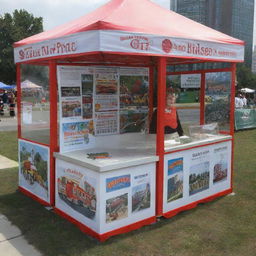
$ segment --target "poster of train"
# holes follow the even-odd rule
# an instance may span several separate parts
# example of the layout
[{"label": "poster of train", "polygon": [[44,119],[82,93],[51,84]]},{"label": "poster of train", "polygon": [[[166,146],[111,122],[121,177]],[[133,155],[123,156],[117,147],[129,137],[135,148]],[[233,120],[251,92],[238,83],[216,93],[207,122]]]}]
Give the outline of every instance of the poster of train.
[{"label": "poster of train", "polygon": [[218,143],[205,147],[204,146],[188,150],[165,155],[164,188],[163,197],[164,195],[163,205],[164,213],[171,211],[207,197],[208,197],[231,188],[231,141]]},{"label": "poster of train", "polygon": [[231,76],[231,72],[218,72],[216,73],[206,73],[206,77],[205,100],[206,101],[205,108],[205,122],[208,123],[217,122],[221,130],[229,130],[230,116],[230,98]]},{"label": "poster of train", "polygon": [[63,161],[58,159],[57,161],[56,176],[56,190],[55,194],[56,198],[56,207],[77,220],[95,230],[97,230],[96,220],[97,218],[97,213],[99,205],[98,203],[99,199],[97,193],[98,185],[97,175],[93,172],[85,168],[69,163]]},{"label": "poster of train", "polygon": [[19,186],[25,189],[46,202],[50,203],[49,170],[50,170],[49,165],[49,148],[45,146],[40,145],[23,140],[19,140],[19,182]]}]

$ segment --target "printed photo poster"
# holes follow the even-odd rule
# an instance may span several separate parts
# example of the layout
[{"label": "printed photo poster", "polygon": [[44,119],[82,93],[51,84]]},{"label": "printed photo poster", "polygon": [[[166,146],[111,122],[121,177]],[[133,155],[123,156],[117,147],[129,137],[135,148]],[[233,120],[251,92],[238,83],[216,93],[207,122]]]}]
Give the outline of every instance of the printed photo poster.
[{"label": "printed photo poster", "polygon": [[56,199],[57,207],[59,207],[63,210],[68,214],[79,219],[81,218],[84,219],[84,217],[94,222],[96,221],[97,201],[98,199],[96,194],[96,190],[97,182],[96,178],[88,173],[83,171],[80,167],[58,160],[57,168],[56,187]]},{"label": "printed photo poster", "polygon": [[95,91],[96,95],[116,95],[118,94],[119,80],[118,69],[116,68],[106,68],[103,67],[99,68],[95,68]]},{"label": "printed photo poster", "polygon": [[214,148],[213,152],[214,156],[214,160],[213,173],[213,185],[218,184],[222,182],[227,181],[228,173],[228,158],[229,160],[228,153],[228,146],[226,145],[221,145],[221,146]]},{"label": "printed photo poster", "polygon": [[50,203],[50,192],[49,179],[50,173],[49,175],[50,170],[49,161],[49,148],[45,146],[40,145],[23,140],[19,140],[19,186],[27,190],[41,199],[49,203]]},{"label": "printed photo poster", "polygon": [[[106,200],[106,223],[108,223],[128,217],[128,193],[123,193],[121,194],[113,197]],[[130,174],[108,178],[106,180],[106,193],[117,191],[127,188],[131,187],[131,177]]]},{"label": "printed photo poster", "polygon": [[93,94],[93,90],[94,80],[93,70],[90,70],[91,72],[87,74],[83,73],[82,75],[81,73],[82,90],[82,95],[84,95]]},{"label": "printed photo poster", "polygon": [[71,120],[77,119],[81,119],[82,116],[82,112],[81,107],[82,109],[81,101],[81,97],[77,98],[79,97],[74,98],[73,97],[69,98],[63,98],[61,105],[62,119]]},{"label": "printed photo poster", "polygon": [[95,111],[98,112],[106,111],[110,111],[114,110],[117,111],[119,107],[118,98],[118,97],[116,94],[115,96],[111,95],[95,95]]},{"label": "printed photo poster", "polygon": [[183,197],[183,157],[180,158],[172,159],[168,161],[168,167],[167,172],[168,170],[167,189],[167,203],[178,199]]},{"label": "printed photo poster", "polygon": [[89,145],[91,145],[94,143],[94,139],[92,135],[93,131],[93,123],[92,119],[87,121],[78,122],[62,123],[61,149],[62,152],[66,152],[71,150],[74,149],[81,149],[85,148]]},{"label": "printed photo poster", "polygon": [[93,130],[93,85],[94,69],[93,67],[71,66],[58,66],[58,74],[60,111],[60,152],[67,152],[73,150],[87,148],[93,141],[93,136],[92,138]]},{"label": "printed photo poster", "polygon": [[93,117],[93,95],[91,94],[87,94],[82,96],[82,105],[83,119],[92,119]]},{"label": "printed photo poster", "polygon": [[150,181],[150,173],[142,173],[144,174],[136,175],[135,175],[133,179],[132,196],[132,213],[136,213],[145,209],[146,209],[150,208],[151,198],[151,191],[150,186],[151,188]]},{"label": "printed photo poster", "polygon": [[92,70],[86,70],[89,72],[81,74],[81,78],[82,96],[82,113],[83,119],[93,119],[93,98],[94,80],[94,69],[90,69]]},{"label": "printed photo poster", "polygon": [[206,73],[206,79],[205,102],[206,100],[205,109],[205,119],[206,123],[217,122],[221,130],[229,130],[230,126],[230,104],[231,82],[231,72],[218,72],[216,73]]},{"label": "printed photo poster", "polygon": [[117,111],[110,111],[108,112],[96,112],[95,115],[95,135],[103,135],[118,134],[119,132],[119,115]]},{"label": "printed photo poster", "polygon": [[106,223],[110,223],[117,220],[118,220],[129,217],[128,216],[128,193],[123,193],[125,194],[122,194],[106,200]]},{"label": "printed photo poster", "polygon": [[210,150],[205,148],[200,151],[199,151],[192,153],[191,166],[190,164],[189,173],[189,195],[191,196],[198,193],[203,191],[209,189],[210,177],[210,161],[209,163],[210,155]]},{"label": "printed photo poster", "polygon": [[120,107],[122,108],[135,107],[148,107],[148,103],[149,83],[149,70],[146,68],[120,68]]},{"label": "printed photo poster", "polygon": [[137,132],[143,132],[147,128],[148,114],[148,108],[143,109],[142,107],[141,109],[137,110],[121,110],[120,113],[120,133]]}]

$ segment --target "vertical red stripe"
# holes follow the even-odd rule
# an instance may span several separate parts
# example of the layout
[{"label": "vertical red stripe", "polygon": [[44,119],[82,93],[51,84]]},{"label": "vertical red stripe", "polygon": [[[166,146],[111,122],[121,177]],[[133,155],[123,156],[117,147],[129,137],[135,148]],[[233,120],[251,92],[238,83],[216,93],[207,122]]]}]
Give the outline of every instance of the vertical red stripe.
[{"label": "vertical red stripe", "polygon": [[57,87],[56,65],[56,61],[49,61],[49,83],[50,89],[49,87],[50,93],[50,192],[50,204],[53,205],[55,204],[55,160],[53,156],[53,153],[57,151],[58,147],[58,138],[57,140],[58,132],[57,127],[58,123],[57,102],[58,102]]},{"label": "vertical red stripe", "polygon": [[154,68],[152,65],[149,69],[149,126],[150,124],[151,118],[152,118],[154,103]]},{"label": "vertical red stripe", "polygon": [[234,123],[235,101],[235,92],[236,74],[236,63],[232,63],[231,66],[232,77],[231,78],[231,93],[230,98],[231,96],[230,109],[230,133],[232,136],[232,144],[231,161],[231,187],[233,192],[233,185],[234,167]]},{"label": "vertical red stripe", "polygon": [[16,78],[17,94],[17,124],[18,138],[21,138],[21,68],[20,64],[17,64],[16,67]]},{"label": "vertical red stripe", "polygon": [[159,162],[157,163],[156,184],[156,215],[158,216],[162,216],[163,210],[163,181],[164,175],[163,171],[164,167],[164,113],[165,109],[166,87],[166,58],[164,57],[159,57],[158,60],[158,86],[157,90],[158,94],[157,109],[157,139],[156,144],[157,154],[159,157]]},{"label": "vertical red stripe", "polygon": [[205,73],[202,73],[201,76],[201,81],[200,98],[200,125],[203,125],[205,122],[205,88],[206,84],[205,77]]}]

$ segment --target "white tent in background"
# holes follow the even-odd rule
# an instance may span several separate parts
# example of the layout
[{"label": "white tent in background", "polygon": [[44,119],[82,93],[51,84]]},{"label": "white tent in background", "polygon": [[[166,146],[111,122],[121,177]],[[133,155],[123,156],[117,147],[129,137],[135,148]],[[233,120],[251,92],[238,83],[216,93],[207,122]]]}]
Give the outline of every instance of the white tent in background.
[{"label": "white tent in background", "polygon": [[242,88],[240,91],[244,93],[254,93],[255,91],[255,90],[248,88]]},{"label": "white tent in background", "polygon": [[42,87],[28,80],[26,80],[21,83],[21,87],[22,91],[24,89],[29,89],[27,90],[31,89],[38,90],[42,89]]}]

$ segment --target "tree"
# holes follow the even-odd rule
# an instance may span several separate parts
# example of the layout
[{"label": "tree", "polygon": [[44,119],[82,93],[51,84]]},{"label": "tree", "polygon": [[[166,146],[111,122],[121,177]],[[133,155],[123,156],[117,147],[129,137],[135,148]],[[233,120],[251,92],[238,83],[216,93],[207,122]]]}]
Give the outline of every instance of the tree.
[{"label": "tree", "polygon": [[238,83],[237,85],[237,89],[246,88],[256,89],[256,74],[253,74],[250,69],[251,68],[246,67],[245,64],[238,64],[237,67],[237,79]]},{"label": "tree", "polygon": [[0,16],[0,78],[2,82],[9,84],[13,84],[16,80],[16,76],[14,60],[13,53],[13,46],[12,48],[13,43],[25,38],[41,32],[43,31],[43,17],[35,17],[31,14],[24,10],[15,10],[12,15],[6,12],[3,16]]}]

